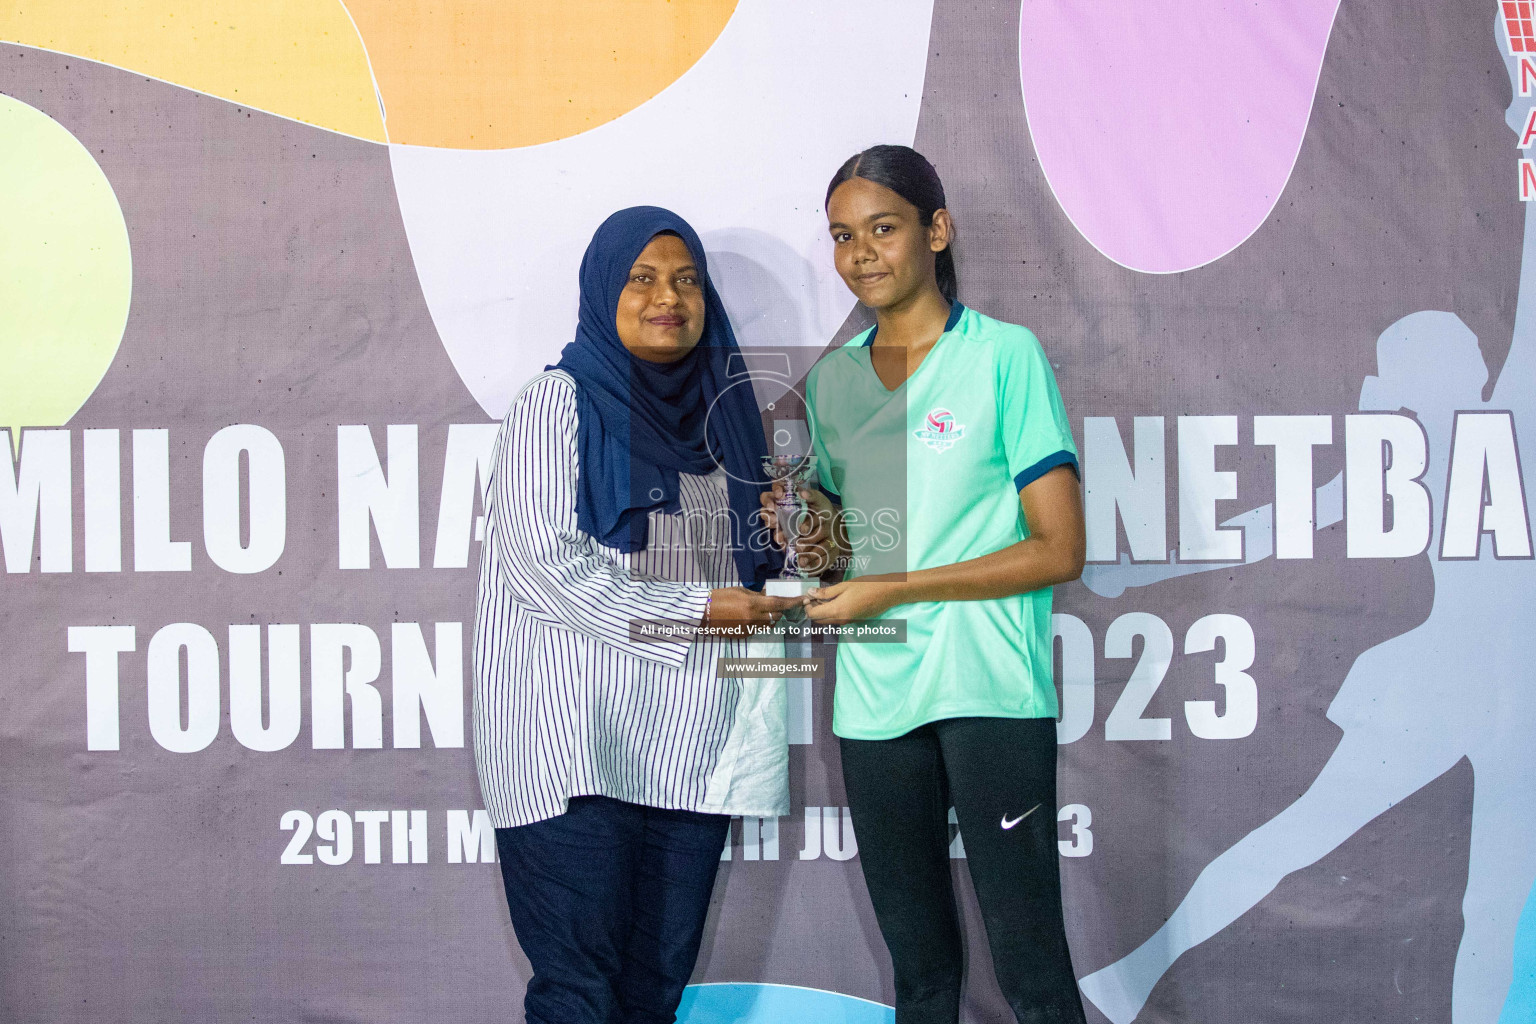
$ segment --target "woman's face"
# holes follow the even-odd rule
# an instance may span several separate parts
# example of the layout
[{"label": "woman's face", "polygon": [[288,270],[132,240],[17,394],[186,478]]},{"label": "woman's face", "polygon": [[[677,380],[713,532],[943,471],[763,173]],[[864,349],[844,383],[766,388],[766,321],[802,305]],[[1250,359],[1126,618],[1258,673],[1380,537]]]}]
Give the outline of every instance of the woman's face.
[{"label": "woman's face", "polygon": [[937,210],[930,225],[924,228],[917,208],[892,190],[863,178],[853,177],[836,188],[828,202],[829,229],[834,243],[834,259],[837,272],[860,302],[874,310],[896,306],[928,287],[936,287],[935,254],[949,244],[950,226],[947,210]]},{"label": "woman's face", "polygon": [[683,358],[698,344],[704,330],[705,304],[703,283],[686,244],[677,235],[661,234],[652,238],[631,267],[627,281],[619,297],[616,312],[617,332],[624,347],[636,356],[652,362],[669,363]]}]

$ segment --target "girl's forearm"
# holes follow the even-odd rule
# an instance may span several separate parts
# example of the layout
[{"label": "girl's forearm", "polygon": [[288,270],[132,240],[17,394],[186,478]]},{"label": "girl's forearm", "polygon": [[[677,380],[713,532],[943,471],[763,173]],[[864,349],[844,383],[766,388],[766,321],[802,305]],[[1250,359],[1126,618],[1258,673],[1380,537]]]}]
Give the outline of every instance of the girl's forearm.
[{"label": "girl's forearm", "polygon": [[889,585],[896,603],[955,600],[988,600],[1027,592],[1079,578],[1083,564],[1080,553],[1073,551],[1071,546],[1046,537],[1032,536],[1010,546],[974,559],[901,574],[893,573],[867,576],[860,579]]}]

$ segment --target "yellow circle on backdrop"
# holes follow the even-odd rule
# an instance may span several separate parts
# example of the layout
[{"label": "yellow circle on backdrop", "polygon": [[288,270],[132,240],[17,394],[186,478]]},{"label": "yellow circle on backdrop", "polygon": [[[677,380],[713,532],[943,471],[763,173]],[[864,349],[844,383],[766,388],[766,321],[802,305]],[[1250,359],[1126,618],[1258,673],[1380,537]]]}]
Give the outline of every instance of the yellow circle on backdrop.
[{"label": "yellow circle on backdrop", "polygon": [[132,286],[132,265],[126,222],[108,179],[83,144],[47,114],[0,93],[0,428],[10,427],[13,444],[18,444],[20,426],[60,426],[69,420],[100,383],[121,342],[128,315]]}]

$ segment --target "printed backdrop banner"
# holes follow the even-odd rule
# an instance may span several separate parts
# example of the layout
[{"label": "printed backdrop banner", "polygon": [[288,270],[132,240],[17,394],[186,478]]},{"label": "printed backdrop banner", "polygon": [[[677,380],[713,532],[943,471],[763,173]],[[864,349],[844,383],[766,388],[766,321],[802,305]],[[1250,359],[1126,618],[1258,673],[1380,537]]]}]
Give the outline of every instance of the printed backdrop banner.
[{"label": "printed backdrop banner", "polygon": [[[579,253],[604,215],[637,202],[672,206],[699,227],[743,344],[828,348],[869,323],[833,272],[821,196],[840,161],[873,142],[911,143],[937,164],[957,226],[960,294],[969,307],[1034,328],[1054,364],[1083,459],[1090,568],[1057,592],[1060,845],[1069,936],[1093,1022],[1390,1020],[1498,1024],[1536,1021],[1536,711],[1531,486],[1521,472],[1536,459],[1536,167],[1536,32],[1527,0],[986,2],[735,0],[525,3],[370,0],[17,0],[0,11],[0,728],[0,1015],[13,1021],[517,1021],[528,968],[512,934],[473,769],[468,648],[489,446],[513,393],[572,337]],[[830,726],[830,681],[790,681],[792,815],[735,822],[684,1021],[890,1021],[891,969],[867,901]],[[952,850],[970,952],[966,1020],[1004,1019],[957,832]]]}]

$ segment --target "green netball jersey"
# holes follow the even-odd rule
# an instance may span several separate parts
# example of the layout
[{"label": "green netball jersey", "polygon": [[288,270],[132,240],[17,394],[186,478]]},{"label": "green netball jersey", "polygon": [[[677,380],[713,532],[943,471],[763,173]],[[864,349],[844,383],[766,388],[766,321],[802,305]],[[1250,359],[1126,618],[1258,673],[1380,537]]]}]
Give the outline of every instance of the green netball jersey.
[{"label": "green netball jersey", "polygon": [[[940,566],[979,557],[1016,543],[1028,535],[1018,496],[1021,489],[1057,465],[1077,466],[1077,454],[1053,372],[1032,331],[995,320],[955,303],[944,332],[910,378],[893,392],[882,384],[870,361],[873,328],[822,358],[807,377],[807,404],[821,487],[843,506],[853,555],[848,577]],[[886,740],[938,719],[968,716],[1030,718],[1055,716],[1050,587],[996,600],[907,603],[890,608],[881,618],[906,620],[905,643],[839,642],[832,728],[839,737]]]}]

